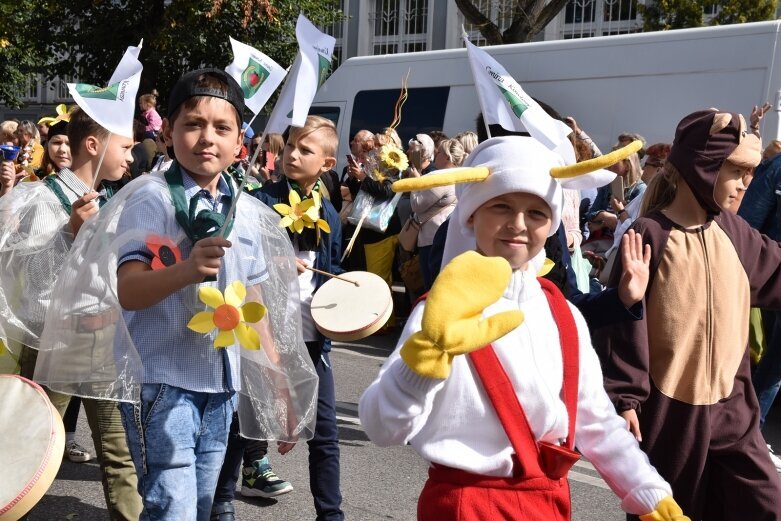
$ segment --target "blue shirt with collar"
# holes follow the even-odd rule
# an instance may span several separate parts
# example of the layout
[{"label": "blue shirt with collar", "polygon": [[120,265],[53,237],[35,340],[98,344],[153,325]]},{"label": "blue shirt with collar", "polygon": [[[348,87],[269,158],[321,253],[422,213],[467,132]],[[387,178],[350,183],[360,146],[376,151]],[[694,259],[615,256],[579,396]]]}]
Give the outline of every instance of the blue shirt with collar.
[{"label": "blue shirt with collar", "polygon": [[[212,346],[217,331],[205,335],[189,330],[186,325],[196,312],[207,310],[197,297],[200,286],[215,287],[222,291],[235,280],[239,280],[248,287],[258,284],[267,277],[267,270],[257,233],[249,219],[239,219],[246,204],[240,197],[233,227],[228,239],[233,243],[222,259],[217,281],[190,285],[172,294],[154,306],[138,311],[122,311],[130,336],[140,356],[144,368],[143,383],[162,383],[197,392],[239,391],[241,382],[239,375],[240,348],[236,345],[223,349],[216,349]],[[135,191],[126,202],[117,226],[118,236],[127,231],[131,238],[120,245],[117,266],[134,259],[151,265],[152,253],[139,238],[139,233],[161,235],[172,239],[179,247],[183,259],[188,259],[193,246],[175,219],[173,205],[162,174],[149,174],[163,181],[163,187],[157,182],[149,182]],[[230,204],[230,189],[221,175],[216,196],[199,187],[189,174],[182,169],[183,190],[188,203],[194,197],[198,198],[196,212],[205,209],[227,214]],[[142,177],[134,183],[144,182]]]}]

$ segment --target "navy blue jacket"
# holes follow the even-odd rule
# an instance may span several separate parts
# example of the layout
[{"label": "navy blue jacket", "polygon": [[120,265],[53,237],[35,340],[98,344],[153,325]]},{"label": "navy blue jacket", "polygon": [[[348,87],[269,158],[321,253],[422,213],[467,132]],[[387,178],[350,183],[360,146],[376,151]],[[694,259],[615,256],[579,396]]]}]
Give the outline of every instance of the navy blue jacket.
[{"label": "navy blue jacket", "polygon": [[[329,199],[321,198],[322,204],[322,215],[330,227],[331,233],[321,233],[319,247],[315,257],[314,268],[334,274],[344,273],[340,263],[342,246],[341,241],[341,222],[339,216]],[[261,188],[249,193],[271,208],[278,203],[289,204],[289,186],[285,178],[277,182],[268,183]],[[315,272],[315,289],[319,289],[330,277]],[[324,351],[330,351],[330,340],[319,334],[321,346]]]}]

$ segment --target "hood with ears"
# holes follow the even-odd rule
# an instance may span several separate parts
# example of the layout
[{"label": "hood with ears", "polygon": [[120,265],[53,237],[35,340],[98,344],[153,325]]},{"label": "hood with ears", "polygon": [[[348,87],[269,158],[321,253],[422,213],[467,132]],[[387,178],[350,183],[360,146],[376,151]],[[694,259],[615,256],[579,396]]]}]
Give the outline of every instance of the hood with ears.
[{"label": "hood with ears", "polygon": [[700,205],[711,215],[718,215],[722,210],[714,198],[715,183],[724,162],[728,160],[738,165],[753,168],[761,162],[761,140],[755,135],[747,132],[746,122],[741,114],[727,112],[722,112],[717,109],[708,109],[695,112],[683,118],[676,128],[675,137],[670,153],[667,159],[678,171],[693,193]]}]

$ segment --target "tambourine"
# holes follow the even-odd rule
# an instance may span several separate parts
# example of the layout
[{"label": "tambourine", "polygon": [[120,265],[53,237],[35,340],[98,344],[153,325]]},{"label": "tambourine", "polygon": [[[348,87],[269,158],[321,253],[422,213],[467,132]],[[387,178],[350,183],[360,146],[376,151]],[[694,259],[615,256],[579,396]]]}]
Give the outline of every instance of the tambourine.
[{"label": "tambourine", "polygon": [[386,281],[373,273],[360,271],[341,273],[338,278],[333,278],[321,286],[314,295],[311,304],[311,312],[315,325],[324,336],[338,341],[352,341],[366,338],[380,329],[391,316],[393,309],[392,294]]},{"label": "tambourine", "polygon": [[14,521],[20,519],[41,499],[54,481],[63,458],[65,439],[63,423],[58,412],[51,403],[43,389],[37,384],[19,375],[0,375],[0,466],[3,470],[0,474],[0,521]]}]

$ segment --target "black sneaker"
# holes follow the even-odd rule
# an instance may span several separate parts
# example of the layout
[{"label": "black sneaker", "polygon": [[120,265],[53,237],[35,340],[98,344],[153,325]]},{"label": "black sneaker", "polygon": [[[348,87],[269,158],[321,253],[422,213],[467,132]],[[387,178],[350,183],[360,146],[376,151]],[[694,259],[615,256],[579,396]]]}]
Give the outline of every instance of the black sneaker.
[{"label": "black sneaker", "polygon": [[255,461],[252,467],[244,467],[242,471],[242,478],[241,495],[247,497],[256,497],[271,498],[294,491],[290,483],[279,478],[273,471],[266,456],[260,460]]},{"label": "black sneaker", "polygon": [[222,503],[214,503],[211,510],[210,521],[235,521],[235,510],[233,505],[229,502]]}]

